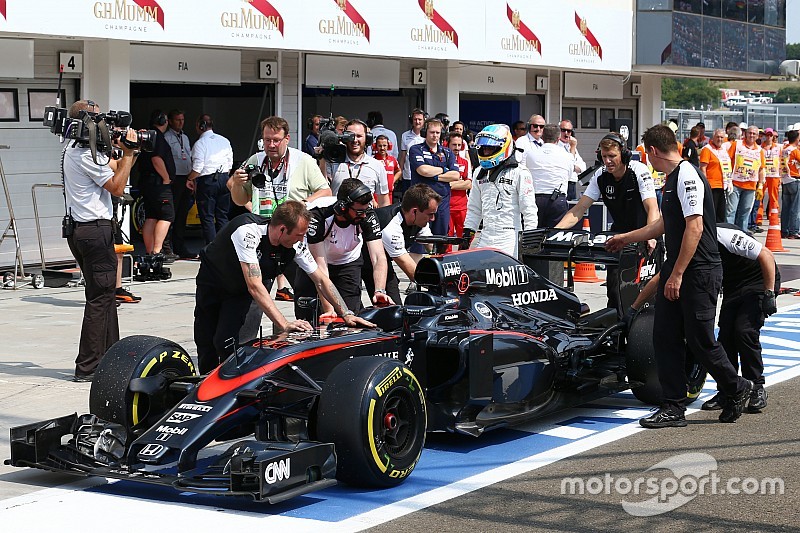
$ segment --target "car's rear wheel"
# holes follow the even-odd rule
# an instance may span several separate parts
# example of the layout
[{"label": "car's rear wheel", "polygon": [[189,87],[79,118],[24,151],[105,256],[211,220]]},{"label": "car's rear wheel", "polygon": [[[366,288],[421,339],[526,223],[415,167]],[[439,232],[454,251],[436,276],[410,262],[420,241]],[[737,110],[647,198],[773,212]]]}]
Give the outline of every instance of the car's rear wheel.
[{"label": "car's rear wheel", "polygon": [[130,391],[131,380],[161,375],[172,378],[196,375],[195,365],[185,350],[175,342],[157,337],[142,335],[125,337],[110,347],[96,369],[90,392],[90,412],[105,420],[120,424],[130,433],[146,429],[162,417],[181,398],[173,398],[168,390],[157,390],[152,395],[141,392]]},{"label": "car's rear wheel", "polygon": [[[662,398],[662,392],[658,374],[654,351],[653,338],[654,307],[647,307],[634,318],[628,333],[626,355],[627,373],[629,380],[644,383],[640,386],[632,388],[633,395],[642,402],[653,405],[658,405]],[[685,369],[688,388],[686,404],[693,402],[701,394],[706,378],[706,371],[687,347],[685,365]]]},{"label": "car's rear wheel", "polygon": [[334,443],[337,457],[337,479],[352,485],[371,487],[390,487],[400,484],[413,470],[419,459],[424,443],[427,422],[424,395],[419,382],[410,370],[399,361],[377,357],[357,357],[343,362],[336,367],[327,378],[319,402],[316,421],[319,441]]}]

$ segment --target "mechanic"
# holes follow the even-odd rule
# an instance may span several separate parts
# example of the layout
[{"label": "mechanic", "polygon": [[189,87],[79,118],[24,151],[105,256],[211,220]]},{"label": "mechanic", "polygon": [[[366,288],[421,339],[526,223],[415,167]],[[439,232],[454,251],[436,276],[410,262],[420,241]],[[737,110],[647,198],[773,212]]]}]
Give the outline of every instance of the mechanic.
[{"label": "mechanic", "polygon": [[[119,340],[119,328],[115,297],[117,262],[114,246],[112,195],[122,197],[135,157],[133,149],[115,141],[115,145],[122,150],[122,159],[109,161],[108,165],[100,165],[94,162],[90,146],[76,141],[65,147],[63,154],[63,174],[66,214],[74,230],[67,234],[67,243],[81,270],[85,281],[85,305],[75,371],[73,379],[78,382],[92,381],[96,367],[110,346]],[[79,119],[81,112],[97,113],[101,110],[93,101],[84,99],[74,102],[68,112],[70,118]],[[138,134],[131,127],[125,136],[128,141],[136,143]]]},{"label": "mechanic", "polygon": [[687,390],[685,359],[687,346],[716,381],[726,396],[726,402],[719,417],[721,422],[735,422],[740,416],[754,386],[749,380],[738,376],[721,345],[714,337],[714,320],[722,276],[721,261],[716,242],[715,212],[709,184],[696,168],[681,158],[674,133],[668,126],[658,125],[647,130],[643,138],[649,159],[655,169],[667,175],[662,198],[662,216],[643,228],[613,236],[606,244],[608,251],[620,251],[626,243],[646,241],[664,234],[667,254],[656,296],[653,339],[655,357],[662,394],[661,404],[657,412],[640,420],[642,426],[648,428],[682,427],[687,425],[684,413]]},{"label": "mechanic", "polygon": [[153,152],[144,152],[139,158],[139,189],[144,199],[145,215],[145,221],[142,228],[142,234],[147,254],[158,255],[167,262],[175,257],[167,258],[162,254],[162,248],[171,224],[175,218],[175,213],[171,183],[176,173],[175,164],[170,147],[165,136],[167,128],[167,116],[160,110],[154,110],[151,115],[149,124],[157,129]]},{"label": "mechanic", "polygon": [[[403,196],[401,204],[382,207],[375,210],[381,228],[383,245],[387,262],[392,259],[413,283],[416,266],[423,255],[409,251],[416,236],[431,236],[429,224],[435,217],[442,197],[426,184],[418,184],[409,188]],[[399,281],[392,265],[387,263],[386,293],[397,305],[402,302],[399,287]],[[372,263],[365,256],[362,269],[362,278],[368,293],[374,293]],[[432,248],[432,244],[425,247]]]},{"label": "mechanic", "polygon": [[[756,388],[751,392],[747,407],[749,412],[761,412],[767,404],[760,334],[765,318],[777,312],[776,295],[780,288],[780,275],[773,254],[758,241],[734,225],[726,223],[717,223],[717,242],[723,268],[722,292],[723,296],[719,320],[719,339],[734,369],[738,370],[741,357],[742,376],[752,381]],[[656,292],[661,274],[657,274],[646,285],[625,315],[628,326],[634,315]],[[724,393],[719,393],[702,405],[703,410],[721,410],[726,402]]]},{"label": "mechanic", "polygon": [[[261,121],[261,127],[264,150],[250,156],[233,174],[228,180],[227,186],[231,193],[231,198],[234,204],[246,207],[249,211],[269,218],[276,207],[287,200],[295,200],[309,202],[321,197],[330,196],[331,192],[329,184],[322,174],[315,160],[307,154],[290,146],[290,128],[288,122],[281,117],[271,116]],[[294,294],[287,279],[294,279],[296,275],[296,263],[292,262],[288,266],[286,272],[277,276],[275,281],[277,285],[275,299],[279,301],[294,301]],[[247,340],[255,337],[261,324],[262,311],[254,300],[239,337]],[[255,187],[244,167],[256,168],[266,178],[261,188]]]},{"label": "mechanic", "polygon": [[468,201],[463,233],[464,241],[463,249],[469,248],[476,231],[483,221],[483,229],[473,245],[477,247],[493,247],[508,253],[516,258],[518,254],[518,233],[524,227],[530,229],[536,228],[538,223],[538,215],[532,177],[529,171],[519,163],[514,155],[515,145],[509,127],[503,124],[493,124],[486,127],[475,136],[480,168],[473,176],[473,184]]},{"label": "mechanic", "polygon": [[[561,229],[572,228],[577,225],[593,203],[601,200],[607,208],[613,219],[611,231],[620,232],[628,232],[645,226],[658,220],[660,216],[652,174],[649,168],[643,163],[631,160],[631,154],[626,142],[619,134],[612,132],[601,139],[598,149],[603,166],[593,174],[586,189],[576,205],[571,208],[554,227]],[[623,312],[618,301],[618,268],[610,265],[607,269],[606,283],[608,306]],[[648,242],[649,251],[653,251],[656,245],[656,240]]]},{"label": "mechanic", "polygon": [[[366,244],[370,261],[373,265],[373,287],[371,301],[377,305],[388,305],[394,302],[386,294],[387,262],[381,246],[381,232],[379,222],[371,206],[372,194],[368,186],[354,178],[346,178],[339,188],[336,198],[328,197],[319,199],[309,205],[310,217],[307,238],[309,250],[322,271],[329,276],[348,308],[358,312],[362,309],[361,292],[362,246]],[[294,282],[297,297],[311,297],[317,295],[316,283],[302,272],[298,272]],[[296,298],[295,303],[295,316],[308,320],[314,319],[317,310],[302,308]],[[320,300],[323,318],[331,316],[331,302]]]},{"label": "mechanic", "polygon": [[318,266],[309,252],[305,240],[310,214],[302,202],[288,200],[276,208],[270,220],[250,212],[237,216],[226,225],[212,242],[201,251],[201,264],[196,280],[197,285],[194,330],[194,338],[197,348],[200,374],[208,374],[234,350],[229,341],[235,339],[244,321],[252,300],[256,301],[279,332],[310,331],[313,327],[304,320],[287,320],[269,296],[269,289],[275,277],[284,270],[292,260],[306,273],[327,300],[333,302],[333,308],[348,326],[374,327],[371,323],[357,317],[346,305],[330,279]]},{"label": "mechanic", "polygon": [[[434,235],[448,236],[450,216],[450,199],[451,193],[450,182],[457,181],[461,179],[455,154],[448,148],[441,146],[440,141],[443,125],[439,119],[431,118],[425,121],[424,126],[420,133],[426,140],[422,143],[416,144],[409,148],[408,155],[410,161],[411,175],[411,185],[422,183],[428,185],[442,197],[435,220],[430,224],[430,228]],[[412,250],[416,253],[424,253],[422,246],[414,243]]]}]

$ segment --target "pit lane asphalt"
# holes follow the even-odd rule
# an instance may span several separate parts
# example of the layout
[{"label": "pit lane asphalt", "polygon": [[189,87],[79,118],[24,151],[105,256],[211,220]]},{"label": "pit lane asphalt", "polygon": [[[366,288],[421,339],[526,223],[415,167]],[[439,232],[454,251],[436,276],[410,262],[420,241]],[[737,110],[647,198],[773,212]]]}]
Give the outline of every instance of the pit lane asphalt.
[{"label": "pit lane asphalt", "polygon": [[[797,530],[798,489],[800,485],[797,404],[800,379],[796,378],[770,388],[770,405],[762,415],[745,415],[737,424],[719,424],[714,413],[691,414],[689,427],[639,433],[387,523],[374,529],[416,531],[424,529],[493,531],[499,528],[511,530],[644,530]],[[24,288],[0,291],[0,460],[9,457],[9,427],[88,409],[89,384],[69,382],[73,372],[83,308],[83,288]],[[705,452],[717,459],[719,477],[782,477],[786,493],[780,496],[702,495],[673,511],[651,518],[635,518],[624,511],[619,502],[626,497],[617,494],[561,495],[561,480],[566,477],[624,476],[634,480],[658,462],[679,453]],[[121,336],[137,334],[159,335],[178,342],[193,355],[192,328],[194,277],[199,263],[180,261],[171,266],[174,278],[167,282],[134,283],[132,291],[144,298],[140,304],[125,304],[119,309]],[[0,500],[74,481],[72,477],[0,465]],[[800,268],[800,242],[782,241],[789,252],[775,255],[786,273]],[[603,306],[605,290],[600,284],[578,284],[577,292],[594,310]],[[800,303],[800,297],[780,296],[778,307]],[[784,276],[784,286],[800,287],[799,275]],[[284,313],[291,314],[291,303],[278,303]]]}]

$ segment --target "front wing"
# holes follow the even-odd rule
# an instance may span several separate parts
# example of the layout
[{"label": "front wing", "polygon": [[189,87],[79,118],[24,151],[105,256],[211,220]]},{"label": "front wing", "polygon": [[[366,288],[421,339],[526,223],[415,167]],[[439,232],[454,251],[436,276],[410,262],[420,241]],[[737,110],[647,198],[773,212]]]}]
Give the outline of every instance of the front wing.
[{"label": "front wing", "polygon": [[[124,455],[117,460],[113,459],[114,450],[102,442],[102,431],[91,450],[87,450],[85,439],[81,443],[76,429],[80,424],[80,417],[75,414],[11,428],[11,459],[4,462],[12,466],[37,468],[87,477],[96,476],[169,486],[178,490],[205,494],[252,497],[256,501],[263,501],[274,504],[309,492],[323,489],[336,484],[336,458],[333,444],[309,441],[287,442],[244,440],[235,443],[222,453],[202,461],[198,467],[189,471],[177,473],[173,465],[146,466],[142,464],[128,464]],[[66,444],[62,444],[63,436],[72,435]],[[107,422],[110,432],[115,425]]]}]

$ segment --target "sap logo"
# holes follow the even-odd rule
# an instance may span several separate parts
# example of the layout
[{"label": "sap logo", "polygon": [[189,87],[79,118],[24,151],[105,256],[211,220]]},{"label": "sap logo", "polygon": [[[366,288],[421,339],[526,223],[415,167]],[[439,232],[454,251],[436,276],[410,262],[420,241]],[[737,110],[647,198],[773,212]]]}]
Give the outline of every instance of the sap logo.
[{"label": "sap logo", "polygon": [[395,351],[391,352],[386,352],[374,354],[374,356],[395,359],[399,359],[399,353],[398,351]]},{"label": "sap logo", "polygon": [[442,267],[444,272],[445,277],[455,276],[461,273],[461,266],[459,262],[450,262],[448,263],[442,263]]},{"label": "sap logo", "polygon": [[642,280],[650,278],[656,274],[656,264],[644,264],[640,269],[639,275]]},{"label": "sap logo", "polygon": [[139,452],[139,456],[146,457],[153,457],[157,455],[162,452],[165,448],[163,445],[157,444],[151,444],[153,443],[147,445]]},{"label": "sap logo", "polygon": [[497,269],[485,269],[486,279],[486,284],[495,285],[499,287],[504,287],[527,284],[529,280],[529,275],[527,269],[524,265],[513,265]]},{"label": "sap logo", "polygon": [[163,425],[160,425],[156,430],[157,432],[165,434],[172,434],[181,435],[185,434],[188,430],[188,428],[181,428]]},{"label": "sap logo", "polygon": [[558,298],[554,289],[544,289],[540,290],[530,291],[527,292],[512,294],[512,302],[514,306],[525,305],[535,303],[558,300]]},{"label": "sap logo", "polygon": [[185,403],[180,405],[178,409],[191,411],[208,412],[212,410],[212,406]]},{"label": "sap logo", "polygon": [[264,474],[264,478],[267,484],[273,484],[279,481],[290,478],[290,458],[285,458],[287,459],[277,461],[270,463],[265,467]]},{"label": "sap logo", "polygon": [[192,420],[200,417],[203,415],[190,413],[175,412],[165,421],[168,423],[178,423],[178,424]]}]

